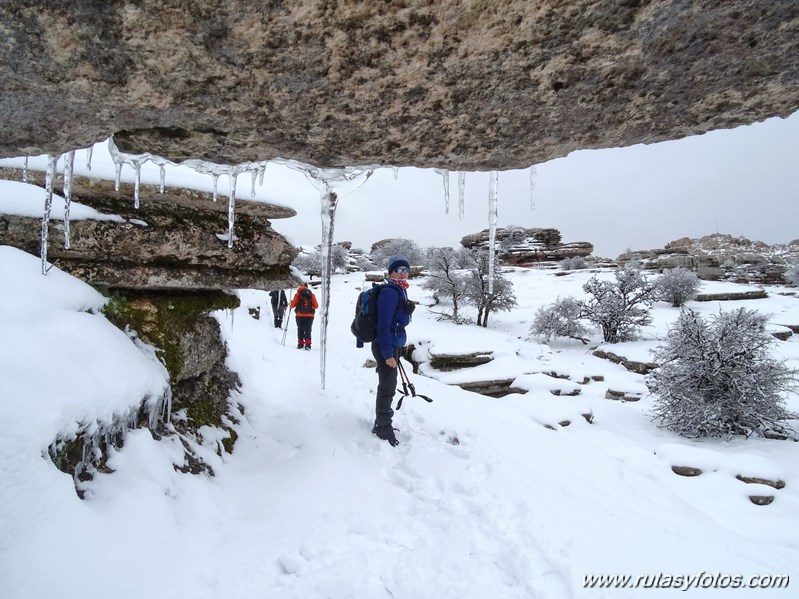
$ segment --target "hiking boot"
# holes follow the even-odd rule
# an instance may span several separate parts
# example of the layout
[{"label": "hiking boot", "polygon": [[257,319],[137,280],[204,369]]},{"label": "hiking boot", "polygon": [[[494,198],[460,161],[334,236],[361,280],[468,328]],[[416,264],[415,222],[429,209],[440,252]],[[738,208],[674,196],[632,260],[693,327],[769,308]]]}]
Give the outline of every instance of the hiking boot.
[{"label": "hiking boot", "polygon": [[304,345],[303,343],[298,343],[297,345],[297,349],[303,349]]},{"label": "hiking boot", "polygon": [[310,344],[309,344],[305,346],[305,349],[308,351],[312,350],[311,349],[311,348]]},{"label": "hiking boot", "polygon": [[394,429],[390,426],[376,426],[372,429],[372,433],[379,438],[388,442],[392,447],[396,447],[399,443],[394,433]]}]

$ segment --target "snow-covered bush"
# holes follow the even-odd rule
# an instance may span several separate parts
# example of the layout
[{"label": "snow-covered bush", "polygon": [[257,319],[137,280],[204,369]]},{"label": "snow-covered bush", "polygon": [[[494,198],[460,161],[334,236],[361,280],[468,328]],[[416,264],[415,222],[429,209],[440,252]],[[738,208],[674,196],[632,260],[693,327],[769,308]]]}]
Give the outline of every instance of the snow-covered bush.
[{"label": "snow-covered bush", "polygon": [[664,345],[652,352],[659,367],[645,380],[649,390],[656,396],[653,413],[660,425],[686,437],[730,437],[734,435],[762,435],[770,433],[786,436],[795,435],[782,421],[792,416],[785,408],[781,394],[796,387],[797,373],[770,356],[769,347],[776,340],[765,330],[766,316],[742,308],[729,312],[721,312],[707,321],[693,311],[684,309]]},{"label": "snow-covered bush", "polygon": [[388,259],[395,255],[404,255],[411,265],[420,265],[425,263],[425,252],[415,241],[407,239],[393,239],[382,243],[371,251],[372,261],[381,268],[386,268]]},{"label": "snow-covered bush", "polygon": [[664,270],[654,284],[657,298],[662,301],[670,302],[673,307],[680,307],[687,301],[697,298],[700,282],[698,276],[691,270],[680,267],[677,268]]},{"label": "snow-covered bush", "polygon": [[563,258],[559,263],[559,268],[564,271],[585,269],[587,266],[585,260],[581,257],[575,257]]},{"label": "snow-covered bush", "polygon": [[783,276],[786,281],[791,285],[795,286],[799,286],[799,264],[796,264],[789,266]]},{"label": "snow-covered bush", "polygon": [[600,281],[595,275],[583,285],[583,290],[591,296],[583,305],[583,316],[600,328],[605,342],[616,343],[636,339],[639,327],[650,324],[649,306],[655,301],[655,292],[653,286],[648,283],[640,270],[626,267],[615,273],[616,282]]},{"label": "snow-covered bush", "polygon": [[580,321],[583,308],[582,302],[573,297],[557,298],[554,303],[546,307],[539,308],[530,329],[530,333],[547,341],[555,337],[565,337],[580,340],[583,344],[587,343],[586,335],[588,330]]}]

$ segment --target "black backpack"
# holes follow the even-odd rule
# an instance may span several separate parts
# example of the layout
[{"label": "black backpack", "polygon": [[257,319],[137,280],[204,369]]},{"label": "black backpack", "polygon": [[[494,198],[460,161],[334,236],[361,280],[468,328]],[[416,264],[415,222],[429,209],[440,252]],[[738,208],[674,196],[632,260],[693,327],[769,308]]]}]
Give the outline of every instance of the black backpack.
[{"label": "black backpack", "polygon": [[371,343],[376,338],[377,321],[377,300],[381,291],[389,285],[387,283],[379,284],[374,283],[371,288],[360,293],[356,302],[355,315],[351,325],[351,332],[361,343]]},{"label": "black backpack", "polygon": [[295,311],[297,313],[310,314],[314,313],[312,298],[312,292],[307,287],[302,289],[298,293],[298,299]]}]

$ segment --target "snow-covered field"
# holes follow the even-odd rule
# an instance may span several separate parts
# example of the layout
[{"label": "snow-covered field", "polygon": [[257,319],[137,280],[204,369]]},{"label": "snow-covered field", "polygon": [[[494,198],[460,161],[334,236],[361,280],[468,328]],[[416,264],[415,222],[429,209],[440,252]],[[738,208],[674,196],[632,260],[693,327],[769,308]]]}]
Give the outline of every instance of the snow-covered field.
[{"label": "snow-covered field", "polygon": [[[212,434],[204,454],[217,476],[182,475],[172,467],[183,454],[176,441],[155,441],[145,429],[129,432],[124,448],[108,460],[115,473],[97,476],[85,501],[77,498],[71,477],[57,470],[45,455],[55,436],[75,430],[78,423],[124,414],[145,395],[158,396],[165,382],[164,369],[95,311],[103,299],[88,286],[54,268],[43,278],[38,258],[5,246],[0,249],[0,507],[0,598],[116,598],[511,598],[626,597],[681,596],[792,597],[799,578],[799,443],[773,440],[689,441],[657,428],[646,414],[651,405],[641,376],[592,355],[588,345],[560,339],[547,346],[527,339],[534,311],[559,296],[576,295],[591,273],[580,271],[557,277],[552,270],[508,270],[520,306],[511,312],[492,315],[488,329],[438,322],[429,307],[420,306],[408,331],[420,359],[431,353],[493,351],[494,361],[471,371],[410,375],[418,391],[435,399],[433,404],[408,398],[394,419],[401,445],[395,449],[370,434],[376,373],[363,365],[370,352],[357,349],[348,329],[363,273],[333,277],[326,388],[320,388],[319,317],[314,324],[314,351],[295,350],[293,321],[285,347],[271,323],[267,293],[240,290],[241,308],[217,314],[230,350],[229,367],[239,373],[243,387],[231,398],[245,408],[233,454],[215,455]],[[771,314],[774,325],[799,324],[799,299],[769,287],[769,299],[691,305],[706,314],[743,305]],[[677,315],[677,310],[659,303],[641,341],[610,348],[630,358],[644,360]],[[527,393],[492,399],[446,384],[511,376]],[[627,588],[585,588],[587,576],[631,575]],[[792,577],[788,588],[741,588],[726,592],[713,587],[772,585],[753,576]],[[799,367],[799,340],[776,343],[777,354]],[[605,400],[607,388],[644,396],[637,403]],[[738,481],[736,475],[784,480],[783,489]],[[674,475],[671,466],[696,466],[705,473],[691,478]],[[419,279],[413,279],[409,296],[430,305]],[[753,494],[775,495],[772,505],[756,506],[747,497]],[[732,285],[704,282],[702,292],[718,292]],[[251,306],[261,306],[261,320],[248,316]],[[791,396],[788,407],[799,411],[799,398]],[[552,389],[581,394],[555,396]],[[551,370],[570,379],[546,376]]]}]

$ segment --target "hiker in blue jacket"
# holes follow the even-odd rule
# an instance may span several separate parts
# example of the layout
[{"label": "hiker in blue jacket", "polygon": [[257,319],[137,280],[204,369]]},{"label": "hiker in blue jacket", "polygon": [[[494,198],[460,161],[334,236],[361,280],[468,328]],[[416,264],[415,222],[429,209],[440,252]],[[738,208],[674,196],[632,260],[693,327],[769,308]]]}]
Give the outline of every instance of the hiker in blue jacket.
[{"label": "hiker in blue jacket", "polygon": [[371,344],[372,353],[376,361],[379,381],[376,394],[376,418],[372,433],[394,446],[398,445],[392,424],[393,411],[391,406],[397,385],[398,372],[397,367],[401,348],[406,344],[405,327],[409,324],[414,307],[413,303],[408,301],[406,290],[409,286],[407,280],[410,268],[407,259],[401,255],[394,255],[388,261],[389,285],[378,295],[376,315],[377,332],[375,340]]}]

